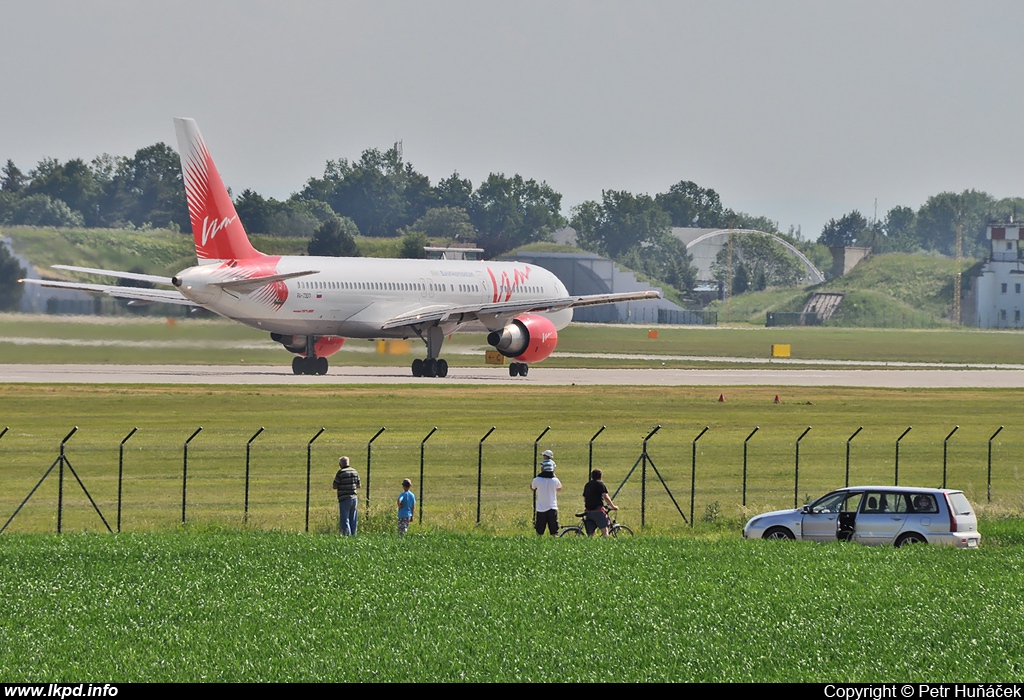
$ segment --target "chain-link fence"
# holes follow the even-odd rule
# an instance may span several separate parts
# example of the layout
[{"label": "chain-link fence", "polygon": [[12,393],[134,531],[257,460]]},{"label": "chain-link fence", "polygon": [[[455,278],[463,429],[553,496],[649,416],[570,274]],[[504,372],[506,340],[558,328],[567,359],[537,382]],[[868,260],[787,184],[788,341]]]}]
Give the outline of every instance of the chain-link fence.
[{"label": "chain-link fence", "polygon": [[275,431],[272,425],[230,430],[171,425],[131,433],[132,426],[117,434],[81,431],[55,436],[51,453],[21,444],[15,431],[0,435],[0,504],[5,532],[76,531],[154,531],[189,525],[336,532],[338,512],[332,484],[339,456],[346,453],[361,476],[360,529],[393,531],[402,479],[410,478],[419,504],[415,524],[430,528],[498,532],[529,531],[535,505],[530,487],[542,449],[553,449],[563,489],[558,500],[564,523],[582,508],[582,490],[592,467],[599,467],[620,511],[620,523],[666,533],[717,520],[733,522],[767,510],[794,507],[844,485],[889,484],[960,488],[981,511],[1017,513],[1024,504],[1023,445],[1011,430],[953,430],[953,426],[875,428],[831,433],[800,426],[756,430],[750,426],[655,430],[646,435],[595,426],[572,431],[503,426],[377,430],[358,437],[337,428],[312,426],[305,433]]}]

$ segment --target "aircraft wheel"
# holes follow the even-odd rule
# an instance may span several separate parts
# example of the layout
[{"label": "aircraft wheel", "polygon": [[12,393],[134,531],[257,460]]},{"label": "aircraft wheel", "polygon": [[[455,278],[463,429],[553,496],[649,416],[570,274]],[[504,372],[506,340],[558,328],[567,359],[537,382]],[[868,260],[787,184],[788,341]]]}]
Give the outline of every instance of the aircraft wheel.
[{"label": "aircraft wheel", "polygon": [[519,362],[512,362],[509,366],[509,376],[514,377],[518,376],[518,368]]},{"label": "aircraft wheel", "polygon": [[442,378],[446,377],[448,373],[448,363],[443,359],[438,359],[436,363],[436,376]]},{"label": "aircraft wheel", "polygon": [[329,367],[329,363],[326,357],[320,357],[315,359],[314,363],[315,371],[316,375],[327,375]]},{"label": "aircraft wheel", "polygon": [[424,361],[418,358],[413,360],[411,368],[414,377],[423,377]]},{"label": "aircraft wheel", "polygon": [[300,356],[295,356],[292,361],[292,366],[293,374],[299,375],[303,374],[304,368],[304,358]]},{"label": "aircraft wheel", "polygon": [[528,364],[524,363],[520,363],[519,376],[524,377],[528,375],[529,368]]},{"label": "aircraft wheel", "polygon": [[437,376],[437,360],[429,358],[424,360],[423,367],[423,376],[428,377],[433,377]]}]

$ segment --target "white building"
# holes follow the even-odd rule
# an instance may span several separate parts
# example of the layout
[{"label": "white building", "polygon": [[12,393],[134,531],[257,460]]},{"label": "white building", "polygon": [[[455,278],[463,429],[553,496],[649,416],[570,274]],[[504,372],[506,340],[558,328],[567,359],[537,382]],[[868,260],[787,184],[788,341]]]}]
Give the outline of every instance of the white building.
[{"label": "white building", "polygon": [[1001,328],[1024,328],[1024,260],[1020,259],[1024,251],[1020,244],[1024,227],[1017,223],[989,224],[986,235],[991,245],[991,254],[975,281],[976,303],[976,322],[979,327]]}]

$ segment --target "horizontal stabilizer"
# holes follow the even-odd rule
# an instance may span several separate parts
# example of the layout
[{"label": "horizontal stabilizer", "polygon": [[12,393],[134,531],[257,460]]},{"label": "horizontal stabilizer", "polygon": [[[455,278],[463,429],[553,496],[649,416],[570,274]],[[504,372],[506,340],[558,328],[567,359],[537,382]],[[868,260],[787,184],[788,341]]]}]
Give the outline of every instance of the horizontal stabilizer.
[{"label": "horizontal stabilizer", "polygon": [[289,279],[310,275],[319,274],[319,271],[311,270],[298,272],[286,273],[250,278],[239,279],[227,281],[210,283],[224,289],[244,293],[250,292],[272,283]]},{"label": "horizontal stabilizer", "polygon": [[50,288],[69,289],[94,293],[106,294],[115,298],[124,299],[147,303],[157,302],[188,306],[200,306],[187,299],[177,291],[108,285],[33,279],[23,279],[19,282]]},{"label": "horizontal stabilizer", "polygon": [[172,285],[171,278],[161,276],[144,274],[100,269],[65,265],[53,265],[52,268],[57,269],[99,275],[131,280],[148,282],[153,284]]}]

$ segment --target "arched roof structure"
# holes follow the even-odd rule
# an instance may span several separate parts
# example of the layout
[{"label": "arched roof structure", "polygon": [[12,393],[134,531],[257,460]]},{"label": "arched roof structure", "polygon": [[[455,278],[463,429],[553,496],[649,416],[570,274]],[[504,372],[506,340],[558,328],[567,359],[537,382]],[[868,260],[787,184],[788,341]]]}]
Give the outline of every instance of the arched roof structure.
[{"label": "arched roof structure", "polygon": [[[696,260],[696,253],[700,246],[713,246],[717,250],[727,240],[730,233],[743,234],[752,234],[767,237],[780,244],[801,262],[805,269],[810,282],[815,284],[825,281],[824,274],[799,250],[789,242],[778,235],[758,230],[748,229],[710,229],[674,228],[671,233],[686,244],[686,248]],[[713,254],[710,259],[714,258]]]}]

